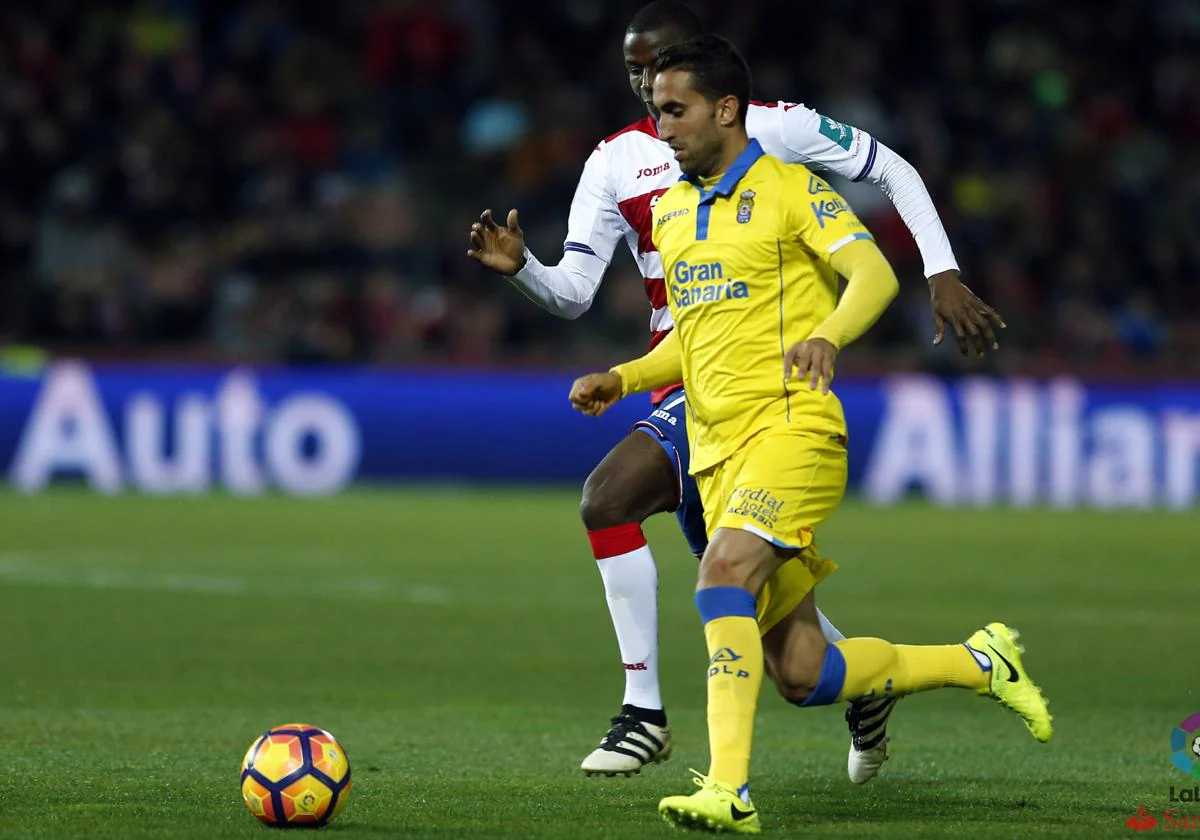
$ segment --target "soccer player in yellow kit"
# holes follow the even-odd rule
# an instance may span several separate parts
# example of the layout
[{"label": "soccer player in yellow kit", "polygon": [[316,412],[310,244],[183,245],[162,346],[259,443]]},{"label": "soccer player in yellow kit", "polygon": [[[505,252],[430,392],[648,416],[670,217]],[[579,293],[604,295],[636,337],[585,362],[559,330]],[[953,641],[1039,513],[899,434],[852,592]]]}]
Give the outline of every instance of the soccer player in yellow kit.
[{"label": "soccer player in yellow kit", "polygon": [[[710,542],[701,562],[696,597],[710,656],[707,682],[711,769],[697,779],[698,793],[664,798],[658,809],[669,822],[688,828],[758,834],[761,825],[749,794],[748,774],[754,718],[764,672],[787,700],[803,707],[865,697],[902,695],[942,687],[972,688],[1020,714],[1036,740],[1047,741],[1053,732],[1046,702],[1023,668],[1016,632],[998,622],[978,631],[965,643],[937,646],[896,645],[882,639],[853,638],[828,645],[816,619],[813,587],[837,567],[818,553],[813,530],[831,514],[843,496],[847,480],[846,429],[841,404],[829,387],[838,350],[870,328],[899,288],[893,272],[868,232],[837,193],[805,167],[771,158],[744,131],[750,81],[745,63],[730,44],[717,36],[702,36],[662,51],[652,94],[661,114],[658,133],[674,150],[684,177],[658,200],[654,213],[654,241],[662,255],[675,331],[643,358],[576,380],[570,399],[583,412],[597,415],[623,396],[683,379],[688,395],[691,468],[700,489]],[[839,302],[838,274],[848,280]]]}]

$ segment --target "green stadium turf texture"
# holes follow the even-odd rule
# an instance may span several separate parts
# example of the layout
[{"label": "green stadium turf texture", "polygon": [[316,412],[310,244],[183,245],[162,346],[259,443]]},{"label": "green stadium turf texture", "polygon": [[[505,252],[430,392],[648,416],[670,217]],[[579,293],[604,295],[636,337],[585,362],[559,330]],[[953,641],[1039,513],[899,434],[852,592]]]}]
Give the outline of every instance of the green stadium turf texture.
[{"label": "green stadium turf texture", "polygon": [[[333,731],[350,755],[355,787],[340,818],[322,831],[340,838],[644,838],[680,836],[655,813],[659,797],[692,790],[688,767],[705,768],[704,643],[691,597],[695,566],[669,516],[646,525],[660,564],[662,680],[677,744],[674,758],[633,778],[585,779],[577,765],[603,733],[621,698],[622,675],[599,580],[577,517],[575,492],[492,489],[362,490],[329,500],[100,498],[69,489],[29,498],[0,494],[0,838],[247,838],[273,836],[247,813],[238,791],[238,762],[256,735],[273,725],[302,720]],[[768,837],[1119,837],[1140,803],[1161,819],[1171,787],[1194,785],[1170,763],[1169,732],[1199,707],[1198,514],[939,509],[913,504],[884,510],[848,502],[822,530],[821,545],[843,568],[820,589],[819,602],[845,632],[913,643],[957,642],[988,621],[1001,619],[1022,630],[1028,668],[1050,697],[1057,735],[1048,746],[1035,743],[1016,716],[964,690],[947,690],[904,700],[893,717],[893,756],[873,783],[857,788],[846,779],[842,707],[797,710],[764,686],[753,761],[753,791]],[[1200,813],[1200,804],[1181,803],[1180,815]]]}]

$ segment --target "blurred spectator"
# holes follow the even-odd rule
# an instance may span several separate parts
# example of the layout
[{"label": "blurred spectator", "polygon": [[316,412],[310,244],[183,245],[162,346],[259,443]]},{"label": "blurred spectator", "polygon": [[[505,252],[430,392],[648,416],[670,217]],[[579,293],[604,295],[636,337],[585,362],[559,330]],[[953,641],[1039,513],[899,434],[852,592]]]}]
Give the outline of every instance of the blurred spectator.
[{"label": "blurred spectator", "polygon": [[[552,262],[563,238],[567,210],[582,163],[597,140],[643,115],[620,68],[621,32],[639,1],[496,4],[467,0],[367,0],[353,4],[293,4],[280,1],[106,0],[81,7],[64,0],[13,0],[0,13],[0,295],[6,339],[71,352],[295,362],[591,364],[624,358],[643,342],[648,313],[631,262],[619,254],[592,312],[576,323],[558,322],[464,258],[466,228],[481,209],[520,207],[528,241]],[[991,363],[1012,369],[1200,372],[1200,283],[1200,1],[1030,0],[966,4],[945,0],[857,0],[808,15],[780,14],[767,0],[696,1],[697,11],[742,46],[755,69],[757,97],[799,100],[874,133],[918,166],[943,216],[969,284],[1005,315],[1004,352]],[[846,362],[852,366],[976,366],[928,345],[933,332],[918,254],[886,198],[870,185],[840,185],[898,268],[906,294]]]}]

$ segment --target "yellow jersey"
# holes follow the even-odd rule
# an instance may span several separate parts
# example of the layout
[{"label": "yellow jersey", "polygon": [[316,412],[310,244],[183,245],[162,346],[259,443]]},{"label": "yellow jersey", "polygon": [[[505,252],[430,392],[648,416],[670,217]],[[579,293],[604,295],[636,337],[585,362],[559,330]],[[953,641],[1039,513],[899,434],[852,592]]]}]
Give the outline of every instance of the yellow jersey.
[{"label": "yellow jersey", "polygon": [[682,349],[682,367],[687,396],[692,473],[700,472],[726,459],[749,438],[765,428],[794,423],[807,430],[845,435],[845,422],[840,402],[834,394],[810,389],[807,381],[785,378],[784,357],[791,345],[804,340],[832,313],[837,303],[838,279],[829,262],[830,255],[855,240],[873,238],[844,201],[825,181],[800,164],[786,164],[766,154],[753,139],[729,169],[711,188],[682,178],[660,197],[654,210],[653,241],[662,257],[669,306]]}]

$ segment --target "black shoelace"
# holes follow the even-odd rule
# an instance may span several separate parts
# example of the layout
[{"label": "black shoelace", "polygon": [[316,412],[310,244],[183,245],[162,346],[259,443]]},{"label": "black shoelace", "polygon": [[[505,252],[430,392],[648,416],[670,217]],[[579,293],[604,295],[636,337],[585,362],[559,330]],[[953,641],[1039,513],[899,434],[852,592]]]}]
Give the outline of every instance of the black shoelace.
[{"label": "black shoelace", "polygon": [[[662,742],[648,731],[643,723],[631,715],[623,714],[611,718],[611,728],[601,743],[601,747],[606,750],[616,752],[645,760],[651,757],[652,753],[647,747],[639,743],[637,739],[629,739],[630,734],[635,734],[648,743],[655,744],[656,750],[661,750],[664,746]],[[624,742],[638,747],[646,753],[645,757],[634,753],[622,746]]]}]

